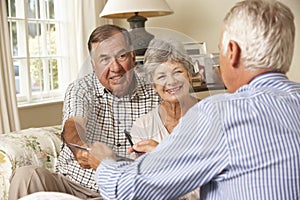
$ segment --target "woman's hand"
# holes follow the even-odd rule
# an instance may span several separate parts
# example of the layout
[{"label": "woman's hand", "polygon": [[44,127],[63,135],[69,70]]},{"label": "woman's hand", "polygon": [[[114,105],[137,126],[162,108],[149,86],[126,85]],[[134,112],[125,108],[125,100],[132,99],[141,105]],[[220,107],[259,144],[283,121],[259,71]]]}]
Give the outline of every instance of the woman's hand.
[{"label": "woman's hand", "polygon": [[153,150],[159,143],[156,141],[152,139],[147,139],[149,140],[145,140],[138,142],[131,147],[127,150],[127,153],[130,154],[136,151],[140,152],[145,153],[153,151]]}]

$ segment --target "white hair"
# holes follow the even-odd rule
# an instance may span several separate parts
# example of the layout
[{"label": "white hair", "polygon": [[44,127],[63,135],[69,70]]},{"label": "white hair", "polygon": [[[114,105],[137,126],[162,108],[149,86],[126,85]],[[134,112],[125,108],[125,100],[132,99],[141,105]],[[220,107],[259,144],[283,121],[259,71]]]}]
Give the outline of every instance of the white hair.
[{"label": "white hair", "polygon": [[191,57],[189,56],[184,48],[184,45],[180,42],[176,40],[169,40],[153,39],[150,43],[148,48],[144,56],[144,65],[146,76],[146,80],[150,82],[151,84],[153,81],[153,74],[159,65],[168,61],[180,63],[182,64],[189,74],[192,74],[193,72],[194,67],[193,66]]},{"label": "white hair", "polygon": [[246,0],[238,3],[228,12],[224,19],[224,28],[222,42],[223,51],[221,53],[225,54],[230,40],[236,41],[241,50],[241,57],[243,60],[245,65],[249,70],[268,69],[285,73],[289,71],[293,55],[294,48],[295,32],[294,16],[289,8],[283,4],[277,1],[267,0]]}]

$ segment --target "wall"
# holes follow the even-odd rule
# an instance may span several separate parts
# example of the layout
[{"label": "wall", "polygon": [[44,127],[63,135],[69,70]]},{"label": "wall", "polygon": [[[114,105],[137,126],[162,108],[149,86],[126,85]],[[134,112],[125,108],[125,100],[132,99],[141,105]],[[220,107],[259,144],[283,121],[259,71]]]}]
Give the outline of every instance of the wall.
[{"label": "wall", "polygon": [[20,120],[21,128],[22,129],[33,127],[41,127],[46,126],[57,125],[61,124],[62,120],[62,111],[63,103],[61,102],[56,102],[54,103],[50,103],[41,105],[37,105],[24,107],[19,108],[19,116]]},{"label": "wall", "polygon": [[[158,17],[148,18],[145,27],[151,31],[152,27],[161,27],[171,29],[182,33],[192,38],[196,41],[205,41],[209,53],[218,52],[218,47],[217,47],[219,38],[220,30],[223,18],[229,9],[238,1],[236,0],[225,0],[227,1],[213,0],[166,0],[174,12],[174,14],[162,17]],[[295,15],[296,31],[297,31],[295,45],[300,43],[300,0],[279,0],[289,6]],[[290,72],[288,74],[289,78],[300,83],[300,57],[295,55],[300,55],[300,45],[295,46],[294,56]],[[124,19],[113,20],[117,24],[129,28],[127,21]]]},{"label": "wall", "polygon": [[[219,37],[221,24],[226,12],[238,1],[236,0],[228,0],[224,1],[216,0],[166,0],[174,11],[174,14],[167,16],[149,18],[146,23],[146,27],[160,27],[170,29],[191,37],[194,41],[205,41],[206,43],[208,52],[218,52],[218,46],[217,48]],[[19,112],[21,124],[21,128],[47,126],[61,123],[62,102],[29,107],[19,109]],[[291,8],[295,15],[296,29],[297,30],[295,43],[299,45],[300,39],[300,0],[280,0]],[[295,56],[294,57],[290,72],[288,74],[289,78],[300,83],[300,57]],[[119,20],[114,20],[115,23],[124,27],[129,28],[127,21],[124,19]],[[299,55],[300,51],[300,46],[296,44],[294,56]],[[96,13],[100,12],[100,8],[96,8]],[[97,19],[98,25],[102,20]]]}]

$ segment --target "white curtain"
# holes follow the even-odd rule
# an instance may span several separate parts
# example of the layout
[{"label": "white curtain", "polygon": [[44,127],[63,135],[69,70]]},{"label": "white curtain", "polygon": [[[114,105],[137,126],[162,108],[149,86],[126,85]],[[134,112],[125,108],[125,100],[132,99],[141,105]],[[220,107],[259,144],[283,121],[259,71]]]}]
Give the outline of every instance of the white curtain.
[{"label": "white curtain", "polygon": [[15,85],[14,78],[14,72],[13,63],[11,57],[11,52],[9,36],[8,29],[7,17],[6,6],[6,1],[0,0],[0,22],[1,26],[0,31],[0,63],[1,67],[0,72],[0,110],[1,114],[0,119],[0,134],[6,133],[20,129],[20,125],[17,105]]},{"label": "white curtain", "polygon": [[63,42],[68,44],[61,47],[61,50],[65,56],[66,59],[64,63],[64,71],[62,72],[64,79],[64,88],[72,81],[76,79],[80,75],[86,74],[92,70],[88,51],[87,44],[89,36],[94,29],[98,26],[110,22],[106,20],[99,19],[99,14],[103,8],[105,4],[106,0],[59,0],[57,2],[60,9],[59,13],[61,13],[63,23],[62,26],[67,27],[66,31],[62,31],[60,32]]}]

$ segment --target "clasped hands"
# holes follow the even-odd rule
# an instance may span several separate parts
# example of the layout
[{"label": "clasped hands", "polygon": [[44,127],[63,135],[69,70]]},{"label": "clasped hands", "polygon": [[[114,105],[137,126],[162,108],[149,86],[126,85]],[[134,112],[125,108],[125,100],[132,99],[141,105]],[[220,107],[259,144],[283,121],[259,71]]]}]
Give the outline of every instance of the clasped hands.
[{"label": "clasped hands", "polygon": [[[95,142],[95,143],[88,145],[82,145],[86,147],[88,146],[90,150],[89,151],[85,150],[81,150],[79,149],[73,150],[74,155],[78,162],[81,167],[85,169],[89,169],[91,168],[95,170],[96,170],[99,165],[104,159],[109,158],[116,160],[118,158],[117,157],[114,151],[109,147],[105,144],[101,142]],[[137,143],[132,146],[134,147],[130,147],[127,152],[129,154],[136,152],[136,151],[144,153],[150,152],[159,144],[155,140],[149,139],[148,140],[144,140]]]}]

